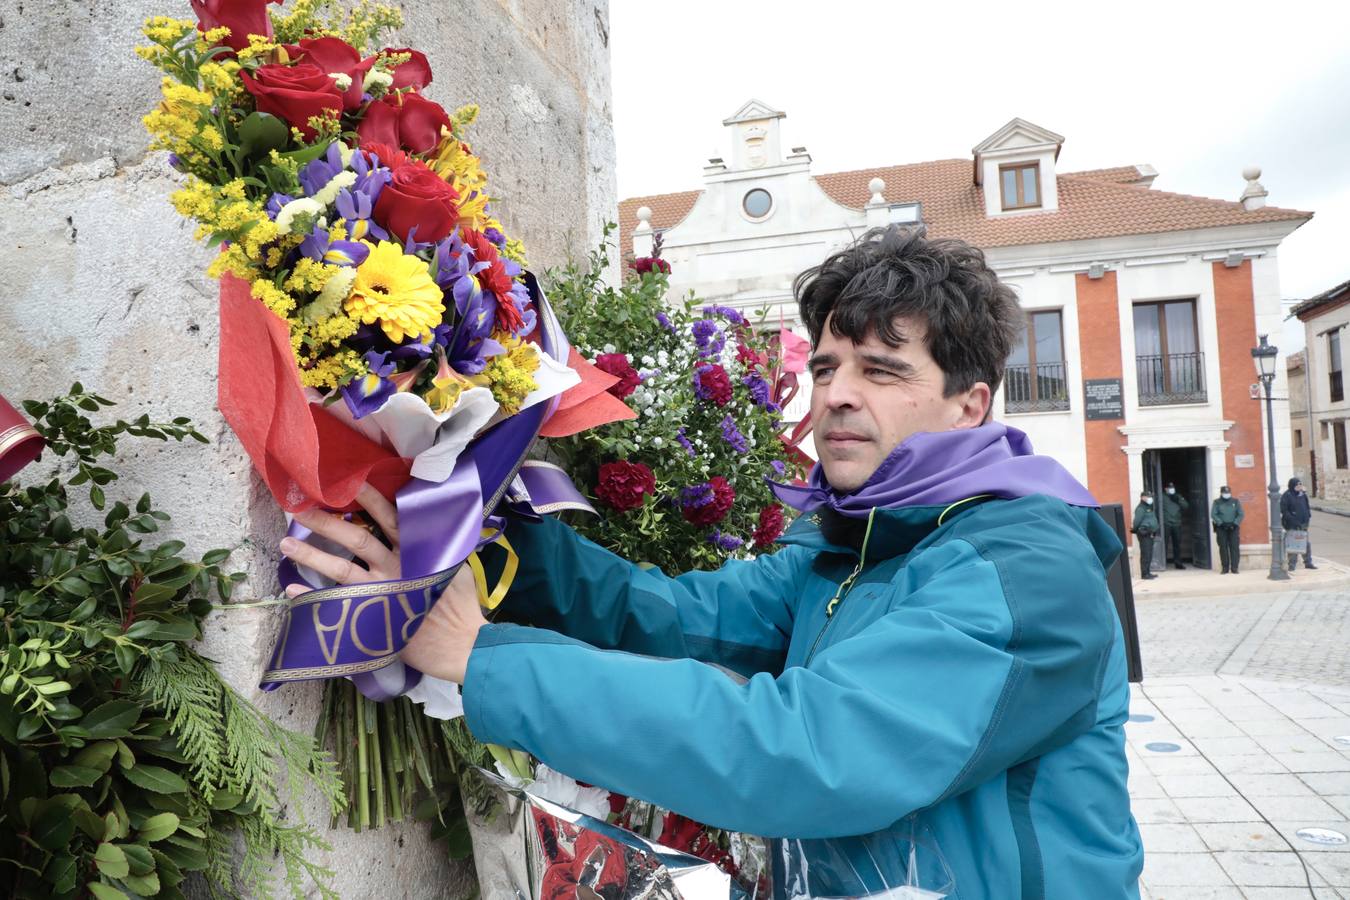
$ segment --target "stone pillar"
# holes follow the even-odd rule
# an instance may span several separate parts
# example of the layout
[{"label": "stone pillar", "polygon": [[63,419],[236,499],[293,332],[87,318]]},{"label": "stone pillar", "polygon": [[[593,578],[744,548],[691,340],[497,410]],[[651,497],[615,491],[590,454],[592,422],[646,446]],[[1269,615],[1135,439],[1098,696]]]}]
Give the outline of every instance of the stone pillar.
[{"label": "stone pillar", "polygon": [[[273,570],[284,519],[216,409],[217,286],[203,274],[212,254],[193,241],[193,226],[179,218],[167,201],[177,179],[160,153],[148,154],[140,117],[158,101],[158,72],[134,56],[141,23],[150,14],[192,17],[184,0],[125,0],[119,3],[7,3],[0,13],[0,306],[0,391],[14,400],[52,396],[77,381],[119,403],[114,412],[124,418],[190,416],[211,440],[210,446],[127,440],[112,496],[134,498],[147,489],[174,518],[164,537],[184,540],[192,552],[233,546],[233,564],[249,574],[236,599],[258,599],[277,591]],[[452,7],[433,0],[404,0],[406,27],[389,44],[425,50],[436,78],[426,94],[450,110],[472,101],[483,108],[469,138],[485,163],[498,212],[510,233],[524,240],[535,271],[561,263],[599,243],[603,222],[617,219],[606,0],[469,1]],[[451,864],[418,823],[357,835],[342,827],[330,831],[316,797],[305,812],[334,847],[318,860],[340,872],[334,884],[344,897],[462,897],[474,890],[471,867]],[[216,613],[208,622],[205,647],[233,685],[287,727],[308,732],[318,713],[319,688],[298,684],[264,696],[255,690],[280,620],[273,610]]]}]

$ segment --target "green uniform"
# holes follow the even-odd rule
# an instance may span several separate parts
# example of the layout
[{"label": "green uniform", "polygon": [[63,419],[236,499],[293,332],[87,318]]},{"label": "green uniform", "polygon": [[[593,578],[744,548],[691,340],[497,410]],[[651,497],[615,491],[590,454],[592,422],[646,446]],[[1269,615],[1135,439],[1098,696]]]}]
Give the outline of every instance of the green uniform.
[{"label": "green uniform", "polygon": [[1211,509],[1211,518],[1219,547],[1221,565],[1223,573],[1238,573],[1240,558],[1240,525],[1244,516],[1242,504],[1235,498],[1220,498],[1213,501]]}]

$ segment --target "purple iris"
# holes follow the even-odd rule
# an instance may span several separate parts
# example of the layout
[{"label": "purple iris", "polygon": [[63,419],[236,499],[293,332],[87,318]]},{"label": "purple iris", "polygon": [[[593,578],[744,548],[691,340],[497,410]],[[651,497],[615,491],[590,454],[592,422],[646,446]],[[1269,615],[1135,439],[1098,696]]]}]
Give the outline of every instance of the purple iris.
[{"label": "purple iris", "polygon": [[273,193],[265,205],[265,210],[270,218],[274,221],[282,208],[295,199],[291,195],[279,193]]},{"label": "purple iris", "polygon": [[706,540],[714,546],[725,551],[733,551],[743,546],[744,541],[731,535],[724,534],[715,528]]},{"label": "purple iris", "polygon": [[739,326],[747,324],[747,320],[743,314],[734,308],[720,305],[705,305],[701,311],[706,315],[721,315],[730,321],[734,324]]},{"label": "purple iris", "polygon": [[372,205],[379,198],[382,188],[392,180],[392,171],[388,168],[380,165],[378,155],[372,153],[368,159],[366,152],[359,151],[352,154],[350,161],[352,169],[358,177],[352,187],[355,191],[367,194]]},{"label": "purple iris", "polygon": [[354,418],[359,419],[378,410],[389,397],[397,391],[396,387],[389,377],[395,372],[396,364],[392,361],[387,361],[388,353],[371,351],[364,355],[370,371],[367,374],[353,379],[340,389],[342,396]]},{"label": "purple iris", "polygon": [[346,240],[331,240],[328,231],[317,225],[312,232],[304,239],[299,248],[301,254],[313,260],[332,265],[355,267],[361,265],[369,255],[370,247],[362,243]]},{"label": "purple iris", "polygon": [[167,164],[172,168],[179,171],[183,171],[180,159],[176,153],[168,153]]},{"label": "purple iris", "polygon": [[534,331],[537,321],[537,314],[535,310],[530,304],[530,298],[527,286],[520,281],[515,281],[509,295],[511,301],[520,315],[522,322],[521,327],[516,331],[514,336],[527,335]]},{"label": "purple iris", "polygon": [[728,414],[723,419],[720,424],[723,439],[742,456],[749,452],[749,446],[744,436],[739,430],[732,416]]},{"label": "purple iris", "polygon": [[685,431],[685,427],[681,426],[678,430],[676,436],[676,441],[683,447],[691,458],[697,455],[693,445],[686,436]]},{"label": "purple iris", "polygon": [[372,216],[375,200],[378,195],[378,186],[374,195],[354,187],[345,188],[338,193],[335,204],[338,215],[343,219],[351,239],[356,240],[371,238],[379,240],[389,240],[389,233],[373,221]]},{"label": "purple iris", "polygon": [[306,196],[313,196],[318,193],[337,175],[345,169],[342,158],[341,148],[337,142],[333,142],[329,146],[325,154],[305,165],[298,173],[298,178]]},{"label": "purple iris", "polygon": [[463,316],[468,306],[482,290],[476,277],[477,273],[489,267],[489,263],[476,261],[472,248],[462,240],[459,229],[457,228],[438,244],[432,260],[436,284],[446,293],[453,297],[459,315]]},{"label": "purple iris", "polygon": [[490,336],[495,322],[496,306],[491,294],[480,291],[467,303],[447,349],[447,355],[450,365],[461,374],[470,375],[481,373],[485,367],[487,358],[503,353],[505,348]]},{"label": "purple iris", "polygon": [[489,226],[483,231],[484,237],[499,248],[504,247],[507,241],[506,237],[499,229]]},{"label": "purple iris", "polygon": [[771,461],[771,466],[777,475],[782,476],[786,471],[786,465],[781,461],[776,459]]}]

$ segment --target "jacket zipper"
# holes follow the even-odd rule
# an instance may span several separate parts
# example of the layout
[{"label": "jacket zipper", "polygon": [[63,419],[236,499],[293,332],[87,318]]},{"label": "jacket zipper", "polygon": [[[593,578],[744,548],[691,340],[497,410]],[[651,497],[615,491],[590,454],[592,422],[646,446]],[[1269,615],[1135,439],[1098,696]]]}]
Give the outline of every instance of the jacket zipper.
[{"label": "jacket zipper", "polygon": [[826,607],[826,620],[813,642],[802,666],[808,665],[821,641],[833,620],[833,616],[837,608],[844,600],[850,592],[854,582],[865,566],[867,548],[871,533],[876,509],[869,511],[867,528],[866,528],[859,561],[851,573],[840,585]]}]

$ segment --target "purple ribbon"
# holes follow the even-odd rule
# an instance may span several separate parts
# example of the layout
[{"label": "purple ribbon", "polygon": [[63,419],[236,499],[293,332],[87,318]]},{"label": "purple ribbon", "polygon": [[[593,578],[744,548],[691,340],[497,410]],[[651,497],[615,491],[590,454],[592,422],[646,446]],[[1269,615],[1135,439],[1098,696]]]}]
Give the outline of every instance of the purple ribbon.
[{"label": "purple ribbon", "polygon": [[[500,502],[538,514],[565,508],[590,508],[561,469],[543,464],[527,464],[526,457],[544,423],[560,401],[556,397],[504,420],[470,443],[461,454],[449,478],[439,483],[413,478],[396,495],[402,579],[320,588],[285,556],[277,566],[281,585],[308,584],[313,590],[293,599],[269,666],[263,677],[262,689],[270,691],[289,681],[350,676],[364,695],[380,702],[406,692],[420,681],[421,673],[407,666],[403,684],[392,692],[379,684],[373,673],[395,661],[447,584],[472,552],[495,539],[505,523],[493,514]],[[564,362],[569,352],[566,338],[532,275],[525,279],[540,316],[540,344],[545,353]],[[312,531],[293,522],[287,534],[301,541],[315,541]],[[527,495],[513,497],[510,490],[518,475]]]}]

